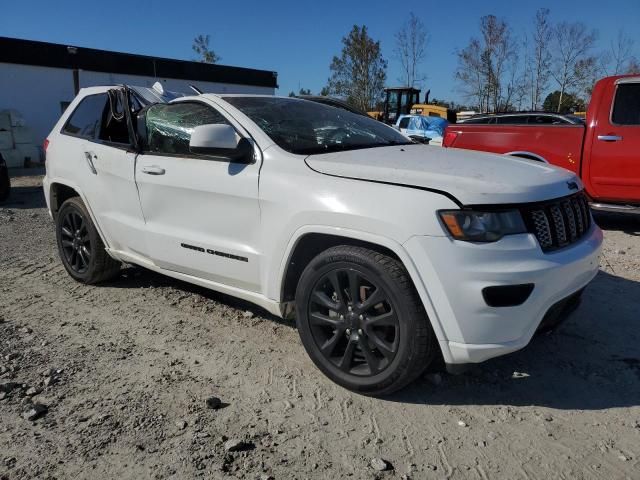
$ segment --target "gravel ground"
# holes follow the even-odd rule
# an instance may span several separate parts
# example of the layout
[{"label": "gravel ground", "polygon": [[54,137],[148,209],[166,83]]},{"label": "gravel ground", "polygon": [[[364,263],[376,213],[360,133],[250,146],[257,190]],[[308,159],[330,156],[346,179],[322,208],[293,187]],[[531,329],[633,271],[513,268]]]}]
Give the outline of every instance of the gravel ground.
[{"label": "gravel ground", "polygon": [[52,223],[46,210],[38,176],[14,177],[11,199],[0,206],[0,479],[43,478],[139,479],[144,478],[306,478],[597,479],[640,479],[640,218],[597,216],[607,236],[600,274],[587,290],[581,307],[555,333],[536,337],[525,350],[484,364],[461,376],[431,373],[391,398],[381,400],[355,395],[329,382],[311,363],[300,344],[293,324],[273,317],[249,304],[134,267],[124,269],[118,281],[94,288],[73,282],[58,260]]}]

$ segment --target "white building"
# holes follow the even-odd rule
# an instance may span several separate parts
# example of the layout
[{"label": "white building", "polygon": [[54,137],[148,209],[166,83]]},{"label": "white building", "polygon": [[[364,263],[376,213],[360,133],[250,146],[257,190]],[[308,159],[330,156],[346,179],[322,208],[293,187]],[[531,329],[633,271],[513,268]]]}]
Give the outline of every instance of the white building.
[{"label": "white building", "polygon": [[207,93],[241,93],[274,94],[277,87],[277,72],[268,71],[130,54],[4,37],[0,37],[0,111],[8,109],[16,111],[23,117],[36,145],[40,145],[66,107],[72,100],[80,88],[98,85],[124,84],[144,86],[151,86],[159,80],[166,90],[191,93],[190,84]]}]

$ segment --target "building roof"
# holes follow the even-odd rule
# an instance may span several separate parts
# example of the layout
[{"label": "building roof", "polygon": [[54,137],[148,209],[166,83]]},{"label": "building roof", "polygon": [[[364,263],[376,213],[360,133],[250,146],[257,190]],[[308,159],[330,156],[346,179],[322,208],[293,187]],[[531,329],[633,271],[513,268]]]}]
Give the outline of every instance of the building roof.
[{"label": "building roof", "polygon": [[247,85],[277,88],[277,72],[196,62],[109,51],[44,42],[4,37],[0,37],[0,63],[8,63],[70,69],[77,69],[91,71],[188,80]]}]

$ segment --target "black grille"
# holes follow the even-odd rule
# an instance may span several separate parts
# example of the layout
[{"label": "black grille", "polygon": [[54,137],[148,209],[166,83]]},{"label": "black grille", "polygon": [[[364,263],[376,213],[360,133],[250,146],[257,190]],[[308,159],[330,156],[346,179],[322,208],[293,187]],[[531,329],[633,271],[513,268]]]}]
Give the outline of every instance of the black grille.
[{"label": "black grille", "polygon": [[529,231],[535,235],[543,251],[547,252],[568,246],[574,243],[586,234],[590,228],[592,220],[587,200],[583,192],[570,196],[521,208]]}]

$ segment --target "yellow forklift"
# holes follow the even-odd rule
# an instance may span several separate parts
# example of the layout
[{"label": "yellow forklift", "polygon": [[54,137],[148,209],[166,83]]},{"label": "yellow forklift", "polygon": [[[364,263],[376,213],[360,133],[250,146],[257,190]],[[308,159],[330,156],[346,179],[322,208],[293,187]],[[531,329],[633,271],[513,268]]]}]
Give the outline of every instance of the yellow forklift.
[{"label": "yellow forklift", "polygon": [[381,111],[366,112],[372,117],[385,123],[393,125],[395,124],[400,115],[412,114],[417,115],[442,117],[452,123],[456,122],[456,113],[452,110],[439,105],[429,104],[429,98],[430,90],[426,92],[424,103],[420,103],[420,90],[412,87],[391,87],[385,89],[385,99]]}]

